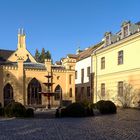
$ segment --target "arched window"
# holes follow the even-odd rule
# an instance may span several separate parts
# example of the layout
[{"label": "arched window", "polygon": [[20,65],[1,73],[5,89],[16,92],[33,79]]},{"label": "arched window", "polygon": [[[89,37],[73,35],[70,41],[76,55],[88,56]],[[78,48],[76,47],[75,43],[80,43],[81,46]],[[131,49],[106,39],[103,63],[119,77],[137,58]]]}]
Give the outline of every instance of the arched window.
[{"label": "arched window", "polygon": [[28,86],[27,92],[28,96],[28,105],[38,105],[42,103],[41,94],[38,92],[41,92],[41,85],[37,79],[35,78],[33,78],[30,82]]},{"label": "arched window", "polygon": [[54,99],[56,100],[60,100],[60,96],[62,99],[62,87],[61,89],[60,85],[57,85],[55,89],[55,94]]},{"label": "arched window", "polygon": [[3,95],[4,99],[4,106],[8,105],[9,103],[13,101],[13,90],[12,86],[8,83],[9,84],[6,84],[3,90],[4,96]]}]

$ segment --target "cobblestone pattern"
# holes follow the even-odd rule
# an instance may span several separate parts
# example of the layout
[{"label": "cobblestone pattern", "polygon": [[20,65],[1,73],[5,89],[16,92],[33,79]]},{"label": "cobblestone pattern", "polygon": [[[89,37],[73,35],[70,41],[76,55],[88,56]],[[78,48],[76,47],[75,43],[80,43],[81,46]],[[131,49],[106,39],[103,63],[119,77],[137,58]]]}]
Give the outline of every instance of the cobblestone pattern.
[{"label": "cobblestone pattern", "polygon": [[0,119],[0,140],[140,140],[140,110],[132,110],[128,109],[126,110],[119,110],[117,114],[92,117],[84,118],[72,118],[52,119]]}]

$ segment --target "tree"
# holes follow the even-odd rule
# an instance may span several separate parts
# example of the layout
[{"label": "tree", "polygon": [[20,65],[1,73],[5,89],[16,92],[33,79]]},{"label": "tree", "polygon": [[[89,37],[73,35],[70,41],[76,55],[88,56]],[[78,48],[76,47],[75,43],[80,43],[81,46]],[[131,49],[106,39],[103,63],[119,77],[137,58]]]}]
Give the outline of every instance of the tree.
[{"label": "tree", "polygon": [[117,100],[121,103],[123,108],[125,108],[129,107],[133,104],[138,104],[138,101],[136,100],[140,99],[139,97],[140,95],[140,90],[138,90],[134,89],[132,85],[130,83],[126,83],[126,81],[123,85],[123,91],[122,95],[117,95]]},{"label": "tree", "polygon": [[40,57],[40,63],[44,63],[45,57],[45,49],[43,47],[42,50]]},{"label": "tree", "polygon": [[46,51],[45,54],[45,59],[51,59],[51,55],[49,51]]},{"label": "tree", "polygon": [[38,62],[40,62],[40,54],[38,50],[39,49],[36,49],[35,56],[35,60]]},{"label": "tree", "polygon": [[35,55],[35,59],[37,62],[44,63],[45,59],[51,59],[51,53],[49,51],[45,51],[45,49],[43,47],[41,53],[37,50],[39,49],[36,49]]}]

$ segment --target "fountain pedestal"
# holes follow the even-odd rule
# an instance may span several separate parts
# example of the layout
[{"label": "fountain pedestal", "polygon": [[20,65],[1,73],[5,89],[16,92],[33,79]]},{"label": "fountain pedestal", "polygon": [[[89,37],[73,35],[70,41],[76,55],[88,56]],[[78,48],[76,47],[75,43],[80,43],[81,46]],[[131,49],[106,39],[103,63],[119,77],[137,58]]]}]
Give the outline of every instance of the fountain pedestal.
[{"label": "fountain pedestal", "polygon": [[47,97],[48,103],[48,109],[51,109],[51,100],[50,102],[51,97],[55,95],[54,91],[53,93],[52,91],[52,87],[54,83],[52,83],[52,79],[53,77],[51,73],[51,75],[47,74],[49,75],[45,76],[47,78],[47,82],[46,83],[42,83],[47,87],[47,92],[40,92],[40,94],[41,94],[46,97]]}]

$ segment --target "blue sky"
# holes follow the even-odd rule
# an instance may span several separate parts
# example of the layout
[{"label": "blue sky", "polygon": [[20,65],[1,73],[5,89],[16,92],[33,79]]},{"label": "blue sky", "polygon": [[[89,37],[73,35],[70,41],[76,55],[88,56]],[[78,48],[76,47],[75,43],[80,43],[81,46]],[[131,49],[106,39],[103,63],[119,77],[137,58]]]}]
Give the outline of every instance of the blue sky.
[{"label": "blue sky", "polygon": [[121,23],[125,20],[130,20],[134,22],[140,21],[140,7],[139,9],[140,1],[138,0],[0,0],[0,49],[8,49],[15,50],[17,47],[17,30],[22,27],[25,29],[26,35],[26,42],[27,48],[33,55],[37,47],[40,51],[43,47],[51,52],[54,61],[58,60],[63,57],[70,53],[75,53],[77,48],[79,47],[83,49],[90,46],[100,42],[103,36],[106,31],[112,31],[113,33],[117,32],[120,28]]}]

